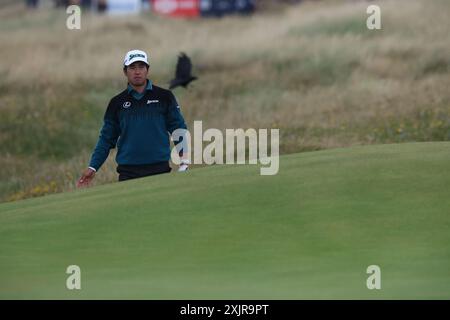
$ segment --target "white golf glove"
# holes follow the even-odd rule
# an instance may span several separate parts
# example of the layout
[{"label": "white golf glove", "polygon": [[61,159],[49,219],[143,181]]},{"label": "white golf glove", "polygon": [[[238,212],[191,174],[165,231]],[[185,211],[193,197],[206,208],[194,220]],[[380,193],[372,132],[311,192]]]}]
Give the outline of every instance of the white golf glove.
[{"label": "white golf glove", "polygon": [[181,160],[181,162],[179,166],[178,172],[184,172],[188,170],[190,162],[189,160],[183,160],[185,159]]}]

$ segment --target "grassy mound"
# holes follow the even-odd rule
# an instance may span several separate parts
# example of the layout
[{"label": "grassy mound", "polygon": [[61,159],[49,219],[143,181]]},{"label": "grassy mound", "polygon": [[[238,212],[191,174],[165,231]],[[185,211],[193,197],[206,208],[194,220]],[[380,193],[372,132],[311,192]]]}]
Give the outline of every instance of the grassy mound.
[{"label": "grassy mound", "polygon": [[[65,298],[224,299],[372,298],[450,298],[450,192],[450,142],[436,142],[355,147],[289,155],[281,157],[279,174],[275,176],[260,176],[258,166],[216,166],[194,170],[186,174],[162,175],[28,200],[0,204],[0,298]],[[80,265],[82,289],[74,292],[66,289],[66,268],[70,265]],[[381,266],[382,290],[368,290],[366,286],[366,268],[370,265]]]}]

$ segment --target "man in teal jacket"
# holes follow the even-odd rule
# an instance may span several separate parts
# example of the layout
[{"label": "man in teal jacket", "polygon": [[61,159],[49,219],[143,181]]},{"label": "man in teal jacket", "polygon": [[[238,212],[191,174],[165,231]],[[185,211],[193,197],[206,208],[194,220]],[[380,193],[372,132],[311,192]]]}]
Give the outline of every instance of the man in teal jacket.
[{"label": "man in teal jacket", "polygon": [[[78,188],[89,185],[95,175],[107,158],[111,149],[117,146],[118,150],[116,157],[118,165],[119,181],[127,180],[172,171],[169,165],[170,153],[170,135],[177,129],[187,129],[186,125],[178,104],[172,92],[154,85],[147,79],[149,68],[147,54],[139,50],[132,50],[127,53],[124,60],[123,71],[128,80],[128,85],[126,89],[111,99],[104,116],[104,123],[100,133],[99,139],[92,155],[89,166],[83,173],[77,184]],[[178,171],[186,171],[189,163],[180,149],[180,155],[182,160]],[[181,139],[174,144],[181,143]]]}]

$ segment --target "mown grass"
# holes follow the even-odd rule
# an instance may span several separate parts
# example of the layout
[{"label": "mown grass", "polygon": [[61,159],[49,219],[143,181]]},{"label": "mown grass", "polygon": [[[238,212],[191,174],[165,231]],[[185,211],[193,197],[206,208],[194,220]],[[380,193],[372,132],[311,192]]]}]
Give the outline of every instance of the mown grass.
[{"label": "mown grass", "polygon": [[[229,17],[218,20],[169,20],[149,14],[130,19],[92,16],[84,12],[81,31],[70,31],[65,28],[66,13],[55,11],[26,12],[18,6],[0,10],[0,53],[2,57],[0,64],[0,166],[7,169],[0,173],[0,200],[12,200],[59,191],[73,190],[76,178],[87,164],[101,125],[103,112],[110,98],[125,86],[120,64],[126,51],[138,47],[150,52],[152,81],[165,87],[174,72],[178,51],[187,51],[194,63],[194,73],[200,77],[189,90],[175,90],[189,126],[196,120],[203,120],[203,128],[280,128],[282,154],[363,144],[450,140],[450,45],[448,38],[450,23],[446,14],[450,8],[448,1],[400,0],[379,1],[382,11],[382,31],[370,31],[365,28],[367,2],[363,1],[308,2],[273,12],[265,11],[248,18]],[[114,162],[111,158],[95,179],[98,185],[116,180]]]},{"label": "mown grass", "polygon": [[[259,165],[226,165],[194,170],[189,174],[150,177],[40,198],[0,204],[0,299],[448,299],[450,295],[450,231],[450,200],[448,188],[450,181],[450,142],[396,144],[355,147],[281,156],[279,175],[269,177],[259,175]],[[81,268],[81,290],[66,290],[67,266],[75,264]],[[366,268],[375,264],[381,267],[381,290],[368,290]]]}]

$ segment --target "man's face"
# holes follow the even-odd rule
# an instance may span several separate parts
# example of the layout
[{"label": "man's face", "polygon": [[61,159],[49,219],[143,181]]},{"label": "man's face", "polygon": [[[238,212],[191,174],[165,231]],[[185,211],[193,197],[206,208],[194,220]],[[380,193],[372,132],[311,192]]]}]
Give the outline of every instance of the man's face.
[{"label": "man's face", "polygon": [[136,86],[141,86],[145,84],[146,82],[147,77],[148,73],[147,65],[143,62],[137,61],[139,62],[135,62],[128,66],[124,72],[128,79],[128,81],[131,85]]}]

